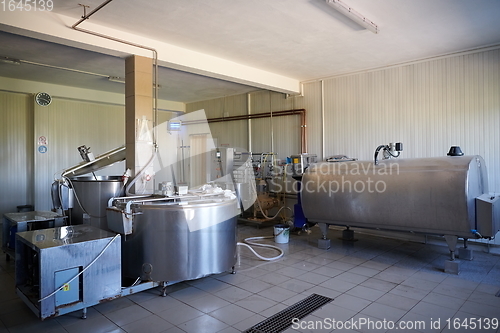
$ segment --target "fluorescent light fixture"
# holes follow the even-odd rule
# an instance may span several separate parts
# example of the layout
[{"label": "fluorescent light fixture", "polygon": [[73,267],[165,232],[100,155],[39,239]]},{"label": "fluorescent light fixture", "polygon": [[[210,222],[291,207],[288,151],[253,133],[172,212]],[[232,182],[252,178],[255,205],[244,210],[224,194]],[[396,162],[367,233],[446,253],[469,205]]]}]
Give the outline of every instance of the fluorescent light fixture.
[{"label": "fluorescent light fixture", "polygon": [[179,120],[171,120],[169,121],[168,122],[168,131],[180,131],[181,129],[182,122]]},{"label": "fluorescent light fixture", "polygon": [[21,64],[20,60],[7,57],[0,57],[0,62],[10,64],[16,65],[20,65]]},{"label": "fluorescent light fixture", "polygon": [[351,7],[346,4],[340,0],[326,0],[327,4],[358,24],[375,33],[379,33],[380,30],[376,24],[362,15]]}]

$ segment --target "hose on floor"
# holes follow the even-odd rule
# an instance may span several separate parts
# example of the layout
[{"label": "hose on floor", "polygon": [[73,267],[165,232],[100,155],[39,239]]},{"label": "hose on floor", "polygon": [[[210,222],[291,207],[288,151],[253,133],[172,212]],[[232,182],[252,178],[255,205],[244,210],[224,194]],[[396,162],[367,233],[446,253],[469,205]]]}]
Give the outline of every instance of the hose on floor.
[{"label": "hose on floor", "polygon": [[[265,239],[274,238],[274,236],[264,236],[262,237],[252,237],[244,239],[244,242],[238,242],[237,245],[242,246],[249,248],[251,252],[261,260],[270,261],[276,260],[284,256],[284,252],[281,248],[272,245],[253,242],[253,240]],[[268,258],[269,257],[264,257],[257,253],[250,245],[261,247],[265,247],[274,249],[280,252],[281,253],[277,256]]]}]

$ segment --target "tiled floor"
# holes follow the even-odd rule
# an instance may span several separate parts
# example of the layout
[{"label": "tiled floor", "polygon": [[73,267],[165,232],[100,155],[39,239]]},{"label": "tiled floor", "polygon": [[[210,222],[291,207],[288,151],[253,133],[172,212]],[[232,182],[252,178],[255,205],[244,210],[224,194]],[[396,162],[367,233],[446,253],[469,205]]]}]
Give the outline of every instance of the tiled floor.
[{"label": "tiled floor", "polygon": [[[240,332],[314,293],[334,298],[332,302],[317,310],[285,332],[331,332],[336,327],[354,325],[354,329],[339,329],[334,332],[472,332],[500,332],[500,329],[485,329],[489,318],[500,318],[500,297],[494,296],[500,289],[500,255],[486,253],[484,247],[476,247],[474,261],[462,261],[462,272],[458,275],[445,274],[442,270],[443,264],[448,257],[448,249],[444,242],[438,241],[426,244],[390,239],[357,233],[358,242],[346,243],[338,239],[341,231],[329,230],[332,246],[328,251],[318,249],[316,244],[320,231],[315,226],[311,234],[291,235],[289,243],[279,245],[287,252],[281,260],[267,263],[256,258],[245,248],[239,246],[238,272],[234,275],[226,273],[170,286],[168,297],[159,297],[159,290],[150,290],[89,308],[87,320],[79,319],[80,311],[41,322],[14,293],[14,261],[7,262],[3,254],[0,260],[0,333],[13,332],[73,332],[190,332],[194,333],[213,332]],[[239,225],[239,238],[272,235],[272,227],[259,229],[250,225]],[[399,324],[421,326],[415,329],[396,329]],[[261,253],[271,256],[276,254],[264,248]],[[476,325],[476,329],[466,328],[465,323]],[[393,322],[397,325],[392,329],[389,325]]]}]

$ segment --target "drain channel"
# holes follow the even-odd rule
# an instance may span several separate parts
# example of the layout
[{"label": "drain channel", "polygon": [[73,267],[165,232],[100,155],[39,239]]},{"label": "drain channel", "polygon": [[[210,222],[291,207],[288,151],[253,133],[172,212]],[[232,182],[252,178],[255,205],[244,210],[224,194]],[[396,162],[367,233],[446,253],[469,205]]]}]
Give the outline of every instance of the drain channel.
[{"label": "drain channel", "polygon": [[295,318],[301,319],[326,304],[332,301],[334,299],[317,294],[313,294],[281,311],[244,331],[244,333],[278,333],[284,331],[293,324],[292,321]]}]

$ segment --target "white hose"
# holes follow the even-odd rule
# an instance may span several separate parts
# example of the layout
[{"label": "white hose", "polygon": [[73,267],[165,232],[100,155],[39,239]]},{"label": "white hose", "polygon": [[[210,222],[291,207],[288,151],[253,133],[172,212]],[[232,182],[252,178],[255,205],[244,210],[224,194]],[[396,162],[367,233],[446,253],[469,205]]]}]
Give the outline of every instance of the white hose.
[{"label": "white hose", "polygon": [[[271,261],[276,260],[280,258],[284,255],[284,251],[280,248],[272,245],[259,243],[251,242],[251,240],[264,239],[274,238],[274,236],[267,236],[263,237],[254,237],[246,238],[243,243],[238,241],[237,245],[244,246],[250,249],[253,254],[262,260],[269,261]],[[266,247],[274,249],[279,251],[280,253],[278,256],[269,258],[260,255],[249,245],[252,245],[262,247]]]}]

